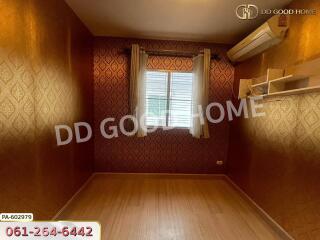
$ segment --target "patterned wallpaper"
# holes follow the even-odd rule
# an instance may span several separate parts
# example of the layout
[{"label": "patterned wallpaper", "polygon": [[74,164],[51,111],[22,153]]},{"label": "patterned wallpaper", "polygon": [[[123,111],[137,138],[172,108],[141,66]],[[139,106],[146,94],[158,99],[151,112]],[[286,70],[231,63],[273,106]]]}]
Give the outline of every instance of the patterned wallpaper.
[{"label": "patterned wallpaper", "polygon": [[320,234],[320,187],[318,183],[320,168],[320,147],[320,94],[316,93],[289,97],[270,99],[264,101],[264,109],[266,117],[237,121],[232,128],[228,166],[228,174],[265,210],[296,239],[316,239]]},{"label": "patterned wallpaper", "polygon": [[[320,163],[320,93],[294,95],[285,97],[269,98],[263,101],[266,117],[251,119],[241,119],[232,123],[230,139],[230,148],[228,162],[228,173],[236,183],[297,240],[312,239],[318,239],[320,235],[320,187],[319,183]],[[285,67],[311,59],[315,58],[320,56],[319,42],[320,38],[320,31],[310,31],[320,26],[320,15],[312,16],[292,16],[289,33],[285,40],[280,44],[262,54],[236,66],[235,71],[235,87],[240,79],[262,75],[268,67]],[[288,8],[295,8],[316,9],[320,12],[320,1],[301,1],[295,0]],[[301,34],[301,32],[309,32],[313,34]]]},{"label": "patterned wallpaper", "polygon": [[92,62],[91,35],[63,1],[45,0],[12,0],[0,2],[0,143],[0,212],[34,212],[36,219],[50,219],[66,202],[92,172],[92,164],[89,157],[93,155],[93,148],[92,143],[80,146],[71,144],[65,147],[57,148],[54,130],[54,124],[71,124],[78,120],[90,120],[93,115],[92,108],[93,98],[92,91]]},{"label": "patterned wallpaper", "polygon": [[[158,130],[144,138],[129,137],[123,136],[109,140],[102,137],[99,131],[99,124],[105,117],[115,117],[117,123],[121,117],[129,113],[129,79],[130,57],[122,52],[124,48],[129,48],[132,43],[137,43],[146,49],[155,50],[161,49],[187,51],[198,51],[206,47],[221,55],[222,61],[211,61],[210,80],[210,93],[209,100],[223,103],[231,98],[232,94],[233,74],[233,68],[226,59],[225,54],[227,47],[221,45],[173,41],[141,40],[114,38],[96,38],[94,46],[94,102],[95,106],[94,119],[96,132],[95,137],[95,171],[127,172],[156,172],[179,173],[218,173],[224,171],[224,166],[219,167],[215,164],[217,160],[226,161],[227,155],[229,132],[229,123],[226,121],[220,124],[210,125],[211,139],[194,139],[187,130],[177,129],[169,131]],[[149,57],[148,69],[159,69],[192,71],[192,60],[187,58],[171,57]]]}]

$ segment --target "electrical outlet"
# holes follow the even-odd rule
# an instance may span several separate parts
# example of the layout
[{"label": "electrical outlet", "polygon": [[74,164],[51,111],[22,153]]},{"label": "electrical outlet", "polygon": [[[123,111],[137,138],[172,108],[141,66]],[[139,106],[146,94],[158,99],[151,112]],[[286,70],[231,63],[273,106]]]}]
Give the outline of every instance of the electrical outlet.
[{"label": "electrical outlet", "polygon": [[222,161],[216,161],[216,164],[219,165],[223,165],[225,163]]}]

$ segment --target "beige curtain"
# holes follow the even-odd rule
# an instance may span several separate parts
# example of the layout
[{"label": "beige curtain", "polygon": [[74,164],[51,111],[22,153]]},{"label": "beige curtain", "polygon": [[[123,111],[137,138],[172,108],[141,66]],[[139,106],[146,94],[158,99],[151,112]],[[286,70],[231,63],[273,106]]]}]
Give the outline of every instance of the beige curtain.
[{"label": "beige curtain", "polygon": [[136,123],[138,126],[137,137],[143,137],[147,135],[145,124],[145,103],[146,81],[146,68],[148,56],[144,51],[140,51],[140,48],[138,44],[132,44],[131,60],[130,81],[130,110],[132,115],[135,116],[138,122]]},{"label": "beige curtain", "polygon": [[190,132],[193,137],[200,138],[209,138],[209,134],[208,123],[207,119],[205,115],[206,111],[206,108],[208,104],[209,80],[210,70],[210,64],[211,56],[210,49],[204,49],[204,53],[199,55],[193,59],[193,80],[192,111],[193,117],[192,115]]}]

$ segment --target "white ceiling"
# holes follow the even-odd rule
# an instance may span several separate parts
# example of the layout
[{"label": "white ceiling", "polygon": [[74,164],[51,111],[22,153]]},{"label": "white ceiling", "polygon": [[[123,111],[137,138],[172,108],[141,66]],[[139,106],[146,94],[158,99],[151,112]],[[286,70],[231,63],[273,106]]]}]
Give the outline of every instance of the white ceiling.
[{"label": "white ceiling", "polygon": [[280,8],[285,6],[292,0],[190,0],[65,0],[74,11],[95,36],[105,36],[128,37],[160,39],[169,39],[182,40],[201,41],[221,43],[234,43],[239,40],[245,35],[257,27],[270,16],[260,15],[256,20],[241,20],[236,17],[235,10],[238,5],[246,3],[255,4],[259,9],[274,8]]}]

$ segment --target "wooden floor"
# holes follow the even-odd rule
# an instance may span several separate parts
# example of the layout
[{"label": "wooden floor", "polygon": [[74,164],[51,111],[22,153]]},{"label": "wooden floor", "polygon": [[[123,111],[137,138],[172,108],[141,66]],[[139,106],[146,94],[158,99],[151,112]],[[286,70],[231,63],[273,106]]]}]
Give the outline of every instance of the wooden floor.
[{"label": "wooden floor", "polygon": [[281,239],[272,229],[239,194],[224,178],[211,176],[173,175],[117,175],[100,174],[95,176],[59,216],[56,220],[92,220],[99,221],[102,226],[102,240],[231,240],[241,240],[262,239],[266,240]]}]

